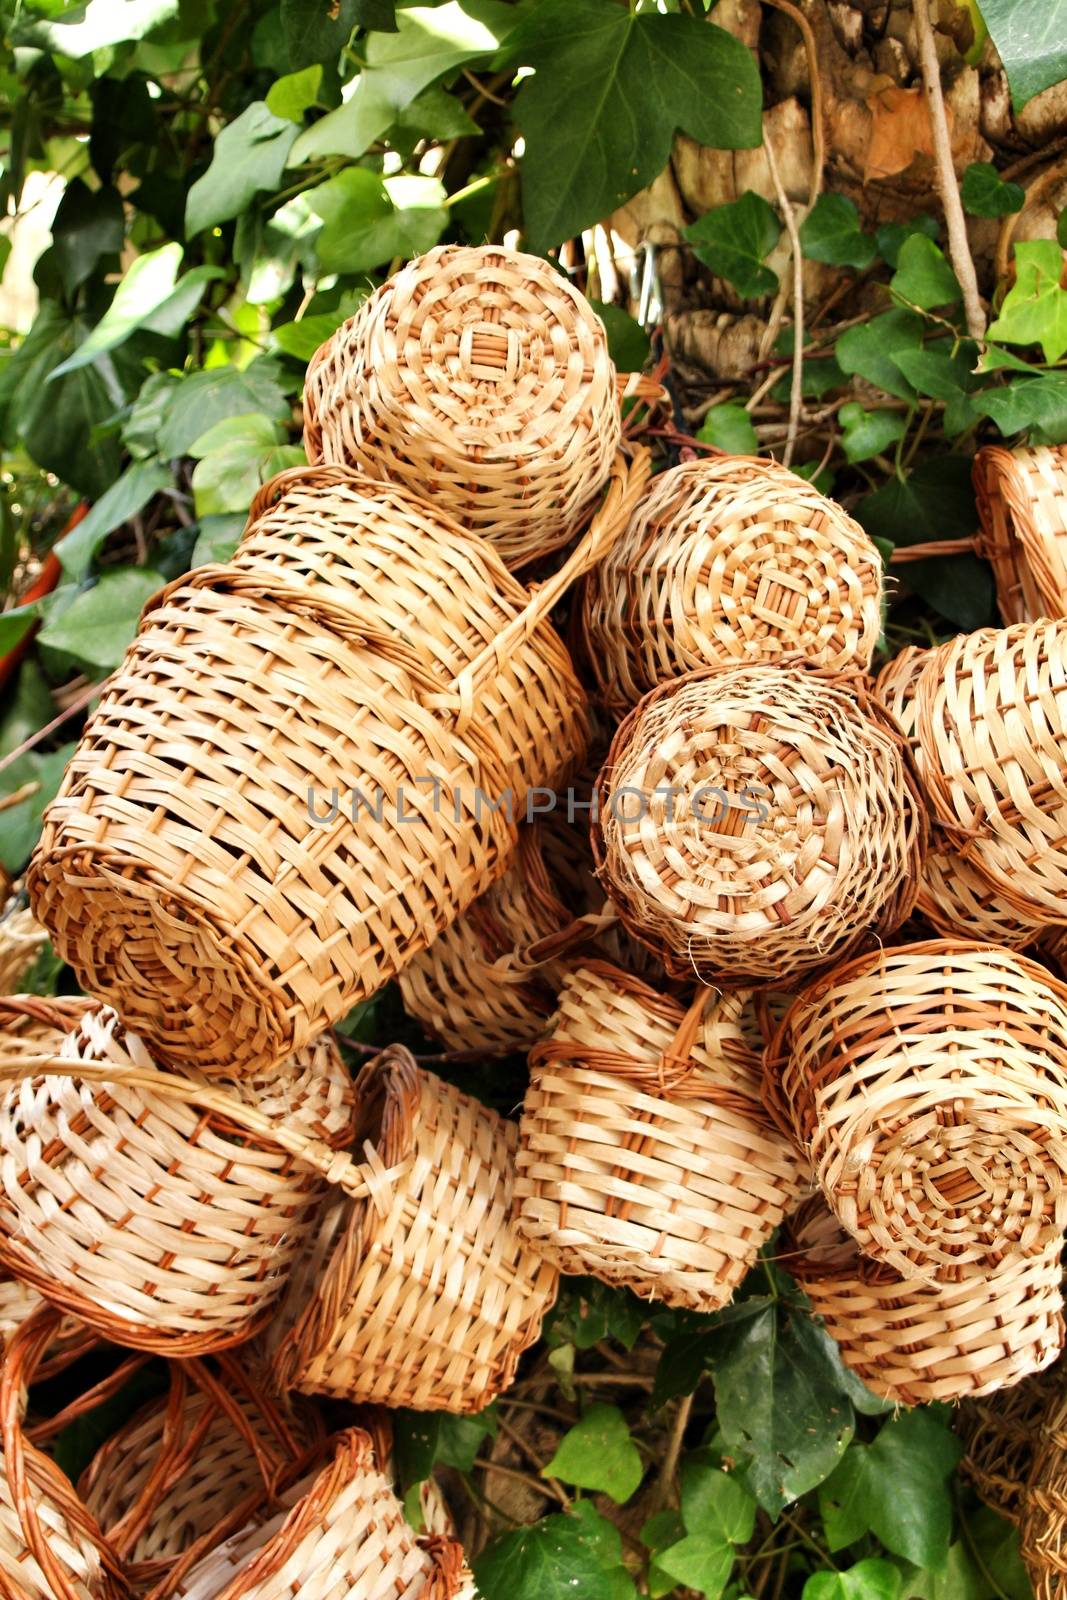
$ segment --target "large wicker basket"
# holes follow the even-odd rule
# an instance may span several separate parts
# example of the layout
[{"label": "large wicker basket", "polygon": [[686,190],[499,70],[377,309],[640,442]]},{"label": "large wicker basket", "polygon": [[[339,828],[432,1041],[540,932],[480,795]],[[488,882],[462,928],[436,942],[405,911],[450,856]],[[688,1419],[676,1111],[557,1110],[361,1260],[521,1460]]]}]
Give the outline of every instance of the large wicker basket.
[{"label": "large wicker basket", "polygon": [[711,983],[775,982],[841,957],[861,940],[893,931],[911,912],[926,841],[926,818],[910,757],[894,719],[856,683],[795,666],[713,667],[690,674],[649,693],[620,725],[598,782],[593,841],[602,880],[629,931],[661,954],[670,974]]},{"label": "large wicker basket", "polygon": [[519,1356],[535,1340],[558,1289],[558,1273],[526,1246],[511,1223],[516,1127],[437,1077],[417,1068],[409,1053],[396,1047],[365,1066],[355,1083],[358,1102],[355,1177],[364,1183],[364,1198],[339,1202],[325,1212],[317,1239],[295,1276],[275,1327],[275,1370],[282,1386],[369,1403],[458,1412],[481,1410],[512,1381]]},{"label": "large wicker basket", "polygon": [[513,570],[570,542],[605,482],[620,438],[620,407],[603,325],[577,290],[549,262],[488,244],[476,247],[444,246],[414,260],[382,285],[318,352],[309,366],[304,394],[305,444],[310,461],[355,465],[372,476],[405,486],[490,540]]},{"label": "large wicker basket", "polygon": [[584,754],[586,703],[565,648],[544,618],[570,581],[610,544],[647,472],[647,455],[638,449],[632,470],[619,465],[604,505],[569,562],[530,598],[488,545],[406,495],[341,468],[293,469],[261,490],[234,562],[196,570],[157,597],[83,736],[47,818],[28,878],[36,911],[87,991],[111,1002],[161,1060],[202,1070],[257,1070],[286,1057],[397,973],[505,869],[529,786],[552,783]]},{"label": "large wicker basket", "polygon": [[582,621],[586,654],[604,704],[622,712],[657,684],[704,665],[773,663],[797,655],[834,672],[868,668],[881,628],[882,561],[876,547],[858,523],[806,481],[771,460],[731,456],[684,463],[654,478],[622,538],[582,583]]},{"label": "large wicker basket", "polygon": [[987,1394],[1016,1383],[1050,1365],[1060,1353],[1064,1339],[1059,1242],[1033,1257],[1015,1258],[952,1283],[931,1284],[898,1276],[892,1269],[860,1253],[819,1199],[809,1201],[785,1227],[779,1242],[783,1263],[802,1287],[840,1349],[842,1360],[876,1395],[907,1406]]},{"label": "large wicker basket", "polygon": [[1028,958],[994,946],[940,940],[868,952],[810,985],[795,999],[766,1055],[765,1098],[806,1153],[829,1205],[864,1250],[906,1277],[933,1281],[985,1272],[999,1259],[1037,1254],[1058,1243],[1067,1219],[1067,988]]},{"label": "large wicker basket", "polygon": [[405,1519],[403,1507],[376,1462],[371,1438],[358,1428],[339,1435],[332,1461],[282,1492],[280,1510],[268,1520],[249,1524],[209,1554],[171,1591],[177,1600],[336,1600],[458,1600],[469,1581],[459,1544],[439,1536],[417,1537]]},{"label": "large wicker basket", "polygon": [[973,1486],[984,1503],[1001,1515],[1016,1523],[1022,1511],[1025,1491],[1051,1415],[1064,1388],[1065,1372],[1063,1362],[1059,1362],[1013,1387],[980,1399],[967,1399],[957,1408],[953,1425],[965,1448],[959,1471]]},{"label": "large wicker basket", "polygon": [[120,1559],[58,1465],[27,1440],[24,1423],[25,1389],[37,1376],[61,1323],[60,1313],[43,1306],[15,1334],[0,1357],[0,1539],[0,1590],[7,1600],[123,1600],[129,1591]]},{"label": "large wicker basket", "polygon": [[746,1041],[740,1015],[748,997],[743,992],[724,998],[702,989],[688,1011],[615,967],[592,961],[572,970],[563,986],[553,1033],[530,1056],[531,1077],[520,1122],[515,1193],[515,1227],[535,1250],[566,1272],[589,1274],[669,1305],[707,1312],[726,1304],[804,1185],[803,1163],[771,1122],[759,1100],[759,1058]]},{"label": "large wicker basket", "polygon": [[304,1469],[322,1451],[325,1435],[317,1414],[307,1403],[289,1413],[270,1398],[251,1371],[224,1355],[217,1371],[196,1359],[170,1362],[168,1395],[143,1407],[104,1443],[78,1481],[78,1493],[121,1558],[132,1587],[140,1593],[166,1580],[172,1588],[191,1567],[252,1518],[273,1510],[276,1486],[296,1468]]},{"label": "large wicker basket", "polygon": [[1011,449],[990,445],[978,451],[972,467],[981,527],[978,549],[993,565],[999,608],[1006,623],[1067,616],[1067,447],[1034,446]]},{"label": "large wicker basket", "polygon": [[[1024,915],[1018,909],[1006,904],[971,860],[960,852],[958,839],[945,843],[932,843],[924,862],[915,910],[939,933],[947,937],[987,940],[1020,950],[1036,942],[1045,921]],[[876,679],[875,693],[895,716],[908,740],[922,779],[926,766],[917,731],[917,686],[923,671],[938,671],[939,651],[907,647],[885,666]]]},{"label": "large wicker basket", "polygon": [[269,1080],[242,1079],[226,1085],[221,1112],[189,1100],[204,1086],[157,1074],[159,1091],[136,1080],[154,1067],[138,1037],[124,1030],[113,1012],[92,1002],[56,1002],[14,997],[0,1000],[0,1078],[17,1079],[0,1093],[0,1263],[20,1280],[120,1345],[192,1356],[248,1338],[269,1316],[288,1273],[311,1239],[326,1189],[319,1174],[270,1140],[241,1128],[241,1106],[268,1125],[282,1121],[293,1135],[338,1152],[350,1141],[354,1109],[351,1078],[327,1036],[271,1072]]}]

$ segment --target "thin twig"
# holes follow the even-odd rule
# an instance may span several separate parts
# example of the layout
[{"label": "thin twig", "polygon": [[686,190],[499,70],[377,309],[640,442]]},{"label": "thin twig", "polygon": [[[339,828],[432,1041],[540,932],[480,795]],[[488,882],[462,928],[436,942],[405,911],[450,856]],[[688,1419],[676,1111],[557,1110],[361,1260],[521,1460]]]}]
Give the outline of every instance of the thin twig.
[{"label": "thin twig", "polygon": [[803,266],[799,234],[794,211],[786,194],[772,146],[765,133],[763,142],[775,191],[792,248],[793,264],[794,335],[789,420],[781,464],[790,467],[796,442],[802,403],[804,326],[803,287]]},{"label": "thin twig", "polygon": [[820,74],[817,45],[810,23],[800,9],[790,0],[767,0],[771,5],[790,17],[801,32],[808,64],[811,95],[811,118],[813,149],[813,165],[808,204],[809,210],[813,207],[821,190],[825,160],[825,139],[823,113],[822,79]]},{"label": "thin twig", "polygon": [[968,241],[962,202],[956,181],[950,136],[928,0],[913,0],[913,10],[917,26],[922,74],[929,104],[939,192],[946,221],[951,259],[961,289],[968,331],[973,339],[982,339],[986,330],[986,316],[980,300],[976,272]]},{"label": "thin twig", "polygon": [[694,1392],[680,1398],[675,1414],[652,1500],[656,1509],[666,1505],[671,1497],[679,1460],[694,1401]]},{"label": "thin twig", "polygon": [[49,722],[0,760],[0,772],[4,771],[20,757],[35,747],[72,716],[86,707],[103,688],[102,684],[91,684],[73,701]]}]

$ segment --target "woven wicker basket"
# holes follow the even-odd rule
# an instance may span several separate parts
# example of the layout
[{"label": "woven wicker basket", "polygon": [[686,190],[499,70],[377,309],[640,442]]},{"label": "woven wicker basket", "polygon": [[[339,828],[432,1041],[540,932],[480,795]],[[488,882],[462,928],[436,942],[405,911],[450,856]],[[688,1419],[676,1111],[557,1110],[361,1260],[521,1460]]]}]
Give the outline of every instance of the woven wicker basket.
[{"label": "woven wicker basket", "polygon": [[1030,1578],[1035,1600],[1062,1600],[1067,1582],[1067,1390],[1061,1382],[1043,1421],[1031,1471],[1020,1497],[1018,1517],[1020,1550]]},{"label": "woven wicker basket", "polygon": [[0,1437],[3,1447],[0,1462],[0,1590],[7,1600],[121,1600],[128,1592],[120,1560],[61,1469],[26,1438],[23,1419],[25,1389],[38,1375],[61,1321],[59,1313],[43,1306],[21,1326],[4,1350],[0,1367]]},{"label": "woven wicker basket", "polygon": [[541,1036],[553,1011],[562,974],[556,961],[528,966],[520,959],[530,946],[563,933],[573,920],[548,878],[542,854],[542,830],[536,823],[520,831],[518,849],[506,872],[400,974],[399,987],[405,1009],[453,1050],[504,1054],[526,1050]]},{"label": "woven wicker basket", "polygon": [[565,277],[540,258],[489,245],[476,247],[442,246],[411,262],[379,288],[315,355],[308,369],[304,394],[305,444],[309,460],[356,466],[375,477],[404,485],[490,540],[513,570],[570,542],[607,479],[621,429],[615,372],[602,323]]},{"label": "woven wicker basket", "polygon": [[670,974],[710,983],[773,982],[841,957],[862,939],[894,930],[912,910],[926,839],[926,817],[905,742],[889,714],[856,683],[832,679],[801,667],[718,667],[693,672],[648,694],[621,724],[598,782],[593,844],[602,879],[628,931],[660,953]]},{"label": "woven wicker basket", "polygon": [[[351,1080],[333,1044],[322,1038],[262,1081],[244,1079],[227,1086],[220,1112],[174,1097],[199,1089],[158,1073],[160,1093],[137,1082],[137,1073],[154,1070],[139,1038],[124,1031],[113,1012],[94,1003],[0,999],[0,1078],[19,1079],[0,1094],[0,1263],[19,1279],[118,1344],[189,1356],[246,1339],[262,1324],[313,1232],[325,1189],[319,1174],[267,1140],[241,1129],[241,1105],[265,1122],[283,1121],[292,1133],[333,1150],[349,1143],[354,1109]],[[36,1055],[30,1052],[35,1022],[41,1018]],[[57,1057],[55,1036],[67,1030]]]},{"label": "woven wicker basket", "polygon": [[235,1361],[223,1357],[218,1374],[196,1359],[170,1363],[168,1397],[149,1403],[106,1441],[79,1479],[78,1493],[123,1561],[131,1586],[139,1593],[165,1581],[170,1590],[192,1566],[254,1517],[276,1509],[273,1497],[277,1484],[296,1467],[303,1471],[324,1447],[324,1432],[316,1413],[307,1405],[288,1416]]},{"label": "woven wicker basket", "polygon": [[1067,449],[1062,446],[1018,447],[988,446],[978,451],[972,467],[981,527],[978,549],[993,565],[1000,612],[1007,624],[1067,615]]},{"label": "woven wicker basket", "polygon": [[745,993],[722,998],[701,990],[688,1011],[616,968],[595,961],[573,969],[563,986],[554,1031],[530,1056],[531,1078],[520,1123],[515,1190],[515,1226],[533,1248],[564,1271],[590,1275],[671,1305],[706,1312],[726,1304],[803,1186],[802,1163],[759,1104],[759,1059],[745,1040],[741,1019]]},{"label": "woven wicker basket", "polygon": [[962,1475],[973,1484],[983,1503],[1015,1523],[1021,1514],[1025,1490],[1044,1438],[1046,1425],[1067,1377],[1061,1361],[1016,1386],[981,1399],[967,1399],[957,1408],[953,1425],[966,1450],[959,1465]]},{"label": "woven wicker basket", "polygon": [[819,1200],[809,1201],[785,1227],[779,1241],[783,1262],[803,1289],[839,1347],[842,1360],[875,1394],[906,1406],[987,1394],[1020,1381],[1054,1362],[1064,1343],[1059,1243],[1037,1256],[1012,1260],[954,1283],[934,1285],[899,1277],[891,1269],[860,1254]]},{"label": "woven wicker basket", "polygon": [[1041,1253],[1060,1239],[1067,1219],[1067,987],[1026,957],[990,945],[930,941],[861,955],[810,986],[795,999],[766,1055],[765,1100],[808,1156],[827,1201],[863,1250],[906,1277],[933,1281],[985,1272],[1000,1258]]},{"label": "woven wicker basket", "polygon": [[12,897],[0,913],[0,995],[17,992],[27,972],[33,964],[39,952],[47,942],[47,933],[39,925],[21,897]]},{"label": "woven wicker basket", "polygon": [[511,1382],[520,1354],[535,1340],[558,1289],[558,1273],[524,1245],[511,1223],[516,1127],[452,1086],[417,1068],[409,1053],[397,1046],[366,1065],[355,1083],[359,1109],[355,1148],[363,1154],[355,1170],[366,1186],[365,1198],[328,1207],[313,1247],[294,1276],[275,1328],[275,1371],[282,1386],[370,1403],[456,1412],[480,1411]]},{"label": "woven wicker basket", "polygon": [[[960,854],[958,843],[932,844],[924,861],[915,909],[937,932],[947,937],[993,941],[1013,949],[1023,949],[1035,942],[1044,924],[1005,904],[971,861]],[[938,651],[907,647],[883,668],[875,681],[875,693],[893,713],[910,743],[921,778],[925,770],[923,754],[918,741],[916,692],[920,674],[928,668],[936,670]]]},{"label": "woven wicker basket", "polygon": [[587,575],[582,587],[582,624],[588,661],[604,705],[623,712],[657,684],[704,665],[773,663],[796,655],[834,672],[868,668],[881,628],[882,561],[877,549],[858,523],[806,481],[771,460],[731,456],[683,463],[653,479],[627,529],[603,563]]},{"label": "woven wicker basket", "polygon": [[528,787],[553,782],[585,752],[586,703],[563,645],[544,618],[569,583],[611,543],[647,473],[647,454],[638,448],[632,469],[619,465],[601,511],[570,560],[530,598],[486,544],[394,490],[339,468],[293,469],[261,490],[234,563],[198,569],[157,596],[93,716],[48,814],[28,879],[36,911],[86,990],[113,1004],[162,1061],[252,1072],[285,1058],[399,971],[505,869]]},{"label": "woven wicker basket", "polygon": [[403,1508],[376,1462],[371,1437],[357,1428],[339,1436],[333,1460],[319,1472],[303,1478],[281,1495],[282,1510],[265,1522],[252,1524],[225,1541],[191,1571],[173,1591],[178,1600],[291,1600],[295,1594],[306,1600],[455,1600],[470,1581],[459,1544],[436,1536],[418,1538],[405,1520]]}]

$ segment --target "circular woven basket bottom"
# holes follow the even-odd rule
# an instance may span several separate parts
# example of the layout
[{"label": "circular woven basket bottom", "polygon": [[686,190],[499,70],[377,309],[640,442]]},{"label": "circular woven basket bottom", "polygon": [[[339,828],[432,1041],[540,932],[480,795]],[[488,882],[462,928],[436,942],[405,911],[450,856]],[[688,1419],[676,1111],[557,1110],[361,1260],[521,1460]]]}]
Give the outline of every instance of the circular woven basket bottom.
[{"label": "circular woven basket bottom", "polygon": [[807,1294],[812,1307],[838,1345],[843,1362],[878,1396],[907,1406],[983,1396],[1018,1383],[1054,1363],[1064,1346],[1064,1330],[1060,1245],[1040,1255],[985,1270],[960,1282],[937,1286],[902,1278],[860,1254],[820,1201],[809,1202],[787,1227],[782,1243],[783,1263]]}]

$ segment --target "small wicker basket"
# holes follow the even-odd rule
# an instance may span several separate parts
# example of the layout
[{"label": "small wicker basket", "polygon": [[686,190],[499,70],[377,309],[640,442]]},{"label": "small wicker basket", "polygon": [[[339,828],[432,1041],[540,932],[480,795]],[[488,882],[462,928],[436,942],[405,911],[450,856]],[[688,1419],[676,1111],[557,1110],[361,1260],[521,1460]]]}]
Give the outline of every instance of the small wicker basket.
[{"label": "small wicker basket", "polygon": [[805,1184],[802,1162],[771,1122],[759,1101],[759,1058],[746,1041],[741,1019],[746,994],[719,997],[702,989],[688,1011],[615,967],[592,961],[572,970],[562,988],[554,1031],[530,1056],[531,1078],[520,1123],[515,1190],[515,1226],[530,1246],[565,1272],[588,1274],[672,1306],[707,1312],[726,1304]]},{"label": "small wicker basket", "polygon": [[405,485],[492,542],[506,564],[514,570],[569,543],[607,480],[622,428],[615,376],[603,325],[577,290],[552,265],[537,257],[488,246],[442,246],[412,261],[373,293],[311,360],[304,390],[305,446],[310,461],[354,465],[374,477]]},{"label": "small wicker basket", "polygon": [[795,999],[765,1057],[765,1100],[810,1159],[817,1180],[839,1220],[865,1252],[907,1278],[941,1281],[988,1271],[996,1260],[1042,1253],[1059,1241],[1067,1219],[1067,988],[1034,962],[1000,947],[943,940],[878,950],[856,958],[805,989]]},{"label": "small wicker basket", "polygon": [[888,1267],[860,1254],[819,1198],[808,1202],[785,1227],[779,1241],[784,1264],[802,1287],[840,1349],[841,1359],[876,1395],[907,1406],[984,1395],[1016,1383],[1052,1364],[1063,1347],[1064,1336],[1059,1243],[1032,1257],[1016,1258],[956,1282],[935,1285],[900,1277]]},{"label": "small wicker basket", "polygon": [[147,1404],[104,1443],[78,1481],[78,1493],[122,1560],[131,1585],[138,1592],[172,1590],[186,1571],[253,1518],[275,1509],[274,1494],[277,1484],[296,1467],[302,1471],[323,1450],[325,1437],[318,1415],[307,1405],[288,1415],[234,1359],[223,1357],[217,1374],[196,1358],[169,1364],[170,1390],[165,1399]]},{"label": "small wicker basket", "polygon": [[249,1338],[269,1315],[288,1273],[312,1237],[326,1189],[318,1172],[240,1124],[242,1103],[264,1123],[283,1122],[292,1133],[334,1152],[348,1145],[355,1115],[351,1078],[327,1036],[272,1072],[267,1082],[244,1079],[227,1084],[220,1111],[190,1103],[204,1086],[155,1073],[160,1092],[137,1082],[137,1073],[155,1071],[141,1041],[96,1002],[0,998],[0,1078],[16,1079],[0,1093],[0,1263],[20,1280],[118,1344],[187,1357]]},{"label": "small wicker basket", "polygon": [[129,1592],[121,1562],[62,1470],[26,1438],[24,1423],[25,1389],[38,1375],[61,1322],[60,1313],[43,1306],[24,1322],[4,1349],[0,1363],[0,1439],[3,1447],[0,1462],[0,1590],[7,1600],[123,1600]]},{"label": "small wicker basket", "polygon": [[794,473],[770,460],[732,456],[686,462],[654,478],[622,538],[582,583],[582,622],[586,655],[603,703],[621,713],[654,687],[692,669],[719,664],[772,664],[797,655],[831,671],[867,670],[881,629],[882,560],[870,537],[838,505]]},{"label": "small wicker basket", "polygon": [[775,982],[842,957],[862,940],[892,932],[911,912],[926,841],[926,816],[906,743],[892,718],[855,680],[833,679],[801,666],[704,668],[648,694],[620,725],[597,785],[598,814],[592,837],[600,875],[627,930],[660,953],[670,974],[709,983]]},{"label": "small wicker basket", "polygon": [[15,993],[20,987],[23,979],[47,941],[47,933],[37,922],[21,896],[13,896],[0,912],[0,994]]},{"label": "small wicker basket", "polygon": [[532,598],[503,567],[491,546],[399,491],[341,468],[294,469],[264,486],[234,562],[201,568],[167,588],[146,609],[139,634],[103,695],[48,813],[28,879],[35,910],[86,990],[114,1006],[157,1056],[172,1065],[254,1072],[284,1059],[392,977],[505,869],[528,788],[553,782],[585,753],[586,701],[563,644],[544,618],[571,581],[609,545],[648,473],[647,453],[636,446],[633,468],[621,465],[583,543]]},{"label": "small wicker basket", "polygon": [[[958,843],[932,844],[924,861],[915,910],[937,933],[950,938],[989,940],[1013,949],[1023,949],[1034,943],[1045,923],[1025,916],[1003,902],[973,863],[959,852]],[[922,779],[925,768],[916,728],[917,711],[916,692],[920,674],[929,667],[934,672],[939,651],[907,647],[888,663],[877,677],[874,691],[896,718],[908,739]]]},{"label": "small wicker basket", "polygon": [[220,1545],[192,1569],[172,1591],[176,1600],[291,1600],[294,1595],[309,1600],[456,1600],[470,1582],[459,1544],[439,1536],[417,1537],[405,1519],[403,1507],[377,1464],[370,1436],[357,1428],[339,1435],[333,1459],[324,1468],[299,1480],[281,1495],[281,1510],[267,1521],[253,1522]]},{"label": "small wicker basket", "polygon": [[1062,1383],[1044,1418],[1032,1468],[1020,1500],[1019,1517],[1020,1552],[1029,1574],[1035,1600],[1061,1600],[1067,1583],[1067,1390]]},{"label": "small wicker basket", "polygon": [[362,1402],[460,1413],[481,1410],[512,1381],[520,1354],[535,1340],[558,1289],[558,1273],[525,1245],[511,1223],[516,1127],[449,1084],[417,1068],[408,1051],[396,1046],[366,1065],[357,1079],[356,1175],[365,1185],[364,1197],[328,1207],[313,1246],[290,1282],[289,1294],[270,1336],[275,1342],[274,1367],[280,1386]]},{"label": "small wicker basket", "polygon": [[1014,1523],[1021,1514],[1026,1486],[1043,1441],[1049,1416],[1064,1387],[1065,1372],[1060,1361],[1040,1373],[1028,1378],[1016,1386],[981,1399],[965,1399],[957,1409],[953,1425],[965,1448],[959,1471],[971,1483],[985,1504]]},{"label": "small wicker basket", "polygon": [[1007,624],[1067,615],[1067,447],[1034,446],[1011,449],[989,445],[976,452],[973,471],[981,529],[977,551],[992,563],[1000,612]]}]

